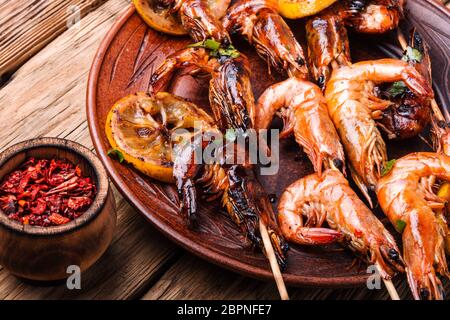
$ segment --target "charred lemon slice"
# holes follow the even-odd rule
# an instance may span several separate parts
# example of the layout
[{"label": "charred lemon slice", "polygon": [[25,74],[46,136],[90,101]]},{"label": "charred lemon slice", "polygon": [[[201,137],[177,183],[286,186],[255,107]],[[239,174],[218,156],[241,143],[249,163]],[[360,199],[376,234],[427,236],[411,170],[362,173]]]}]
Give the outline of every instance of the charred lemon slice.
[{"label": "charred lemon slice", "polygon": [[[169,14],[169,9],[165,8],[159,8],[156,4],[156,0],[132,0],[135,6],[137,11],[144,21],[151,27],[158,31],[174,35],[185,35],[187,32],[182,25],[180,20],[177,14]],[[220,19],[225,15],[226,11],[230,4],[231,0],[207,0],[208,5],[212,14],[218,19]]]},{"label": "charred lemon slice", "polygon": [[291,19],[296,19],[316,14],[326,8],[338,0],[278,0],[278,8],[279,12],[283,17]]},{"label": "charred lemon slice", "polygon": [[211,117],[204,111],[192,103],[188,102],[181,98],[165,92],[161,92],[152,97],[143,92],[127,96],[118,101],[111,109],[107,117],[105,131],[110,144],[114,151],[120,154],[121,158],[132,165],[138,170],[155,179],[165,182],[173,182],[173,168],[172,151],[174,144],[181,140],[173,141],[174,131],[181,128],[187,129],[186,133],[195,126],[201,126],[203,130],[211,128],[215,128]]},{"label": "charred lemon slice", "polygon": [[135,6],[137,11],[141,17],[149,26],[158,31],[169,34],[176,35],[183,35],[187,34],[186,30],[183,27],[180,20],[177,15],[168,13],[169,9],[159,8],[155,5],[154,0],[132,0]]}]

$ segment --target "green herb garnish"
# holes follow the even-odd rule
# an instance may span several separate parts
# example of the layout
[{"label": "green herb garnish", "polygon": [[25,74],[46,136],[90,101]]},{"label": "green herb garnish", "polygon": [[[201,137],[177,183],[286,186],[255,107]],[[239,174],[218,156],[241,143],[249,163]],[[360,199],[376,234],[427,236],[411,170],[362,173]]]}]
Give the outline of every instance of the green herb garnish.
[{"label": "green herb garnish", "polygon": [[120,151],[116,149],[110,149],[107,153],[108,156],[112,157],[116,157],[118,159],[119,163],[122,163],[124,160],[124,156],[121,151]]},{"label": "green herb garnish", "polygon": [[212,51],[217,51],[220,47],[220,43],[212,39],[206,39],[206,40],[189,45],[188,47],[191,48],[199,47],[208,49]]},{"label": "green herb garnish", "polygon": [[402,233],[403,231],[406,226],[406,222],[405,222],[402,220],[397,220],[396,223],[396,228],[398,232]]},{"label": "green herb garnish", "polygon": [[235,46],[230,45],[226,48],[221,48],[217,51],[219,56],[228,56],[232,58],[236,58],[240,56],[240,54],[238,50],[233,47]]},{"label": "green herb garnish", "polygon": [[406,49],[403,57],[402,60],[407,61],[411,61],[413,60],[420,63],[421,62],[423,57],[422,53],[418,50],[414,48],[408,46],[407,49]]},{"label": "green herb garnish", "polygon": [[396,161],[396,159],[392,159],[392,160],[387,161],[385,165],[384,165],[382,170],[381,175],[384,176],[390,172]]},{"label": "green herb garnish", "polygon": [[197,47],[204,48],[210,50],[210,56],[215,57],[228,56],[232,58],[236,58],[240,56],[240,54],[238,50],[233,47],[235,46],[230,45],[226,48],[222,48],[220,43],[212,39],[208,39],[203,41],[192,44],[187,47],[191,48],[195,48]]},{"label": "green herb garnish", "polygon": [[407,88],[407,87],[403,81],[397,81],[392,84],[387,91],[387,94],[388,92],[390,98],[394,98],[402,95],[406,92]]}]

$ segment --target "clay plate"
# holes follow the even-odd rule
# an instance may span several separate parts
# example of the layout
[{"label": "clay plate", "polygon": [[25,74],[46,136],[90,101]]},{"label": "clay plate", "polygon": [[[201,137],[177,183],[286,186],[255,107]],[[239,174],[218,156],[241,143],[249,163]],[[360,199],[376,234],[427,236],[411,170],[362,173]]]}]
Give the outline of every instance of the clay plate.
[{"label": "clay plate", "polygon": [[[268,280],[272,278],[269,266],[264,256],[250,248],[217,202],[200,204],[199,227],[193,231],[187,228],[178,213],[178,199],[174,187],[148,178],[127,165],[118,163],[107,156],[109,147],[104,131],[106,115],[115,101],[128,94],[147,90],[152,71],[168,55],[190,43],[190,39],[163,35],[147,27],[131,6],[111,29],[101,45],[95,57],[90,74],[87,95],[87,113],[91,136],[98,154],[115,184],[125,197],[159,230],[172,240],[193,253],[218,265],[249,276]],[[306,248],[292,245],[284,275],[288,285],[297,286],[346,287],[360,285],[366,281],[366,271],[349,268],[354,258],[352,254],[337,246],[322,248]],[[448,94],[449,90],[450,14],[445,8],[433,1],[416,0],[409,1],[406,7],[406,21],[402,22],[402,29],[407,33],[411,25],[415,25],[430,46],[434,71],[434,82],[437,99],[441,106],[450,107]],[[268,193],[279,196],[287,185],[311,171],[311,165],[292,139],[281,142],[281,169],[278,175],[260,177]],[[395,34],[378,38],[351,36],[351,47],[354,61],[389,56],[400,56],[401,51],[395,41]],[[256,99],[270,85],[283,79],[275,75],[270,76],[266,65],[244,41],[234,39],[235,45],[249,57],[253,74],[252,82]],[[190,99],[201,106],[207,108],[207,82],[180,75],[173,83],[171,90],[177,94]],[[394,158],[416,150],[425,150],[426,146],[419,138],[397,143],[389,143],[389,157]],[[294,20],[291,25],[301,43],[305,43],[303,24]]]}]

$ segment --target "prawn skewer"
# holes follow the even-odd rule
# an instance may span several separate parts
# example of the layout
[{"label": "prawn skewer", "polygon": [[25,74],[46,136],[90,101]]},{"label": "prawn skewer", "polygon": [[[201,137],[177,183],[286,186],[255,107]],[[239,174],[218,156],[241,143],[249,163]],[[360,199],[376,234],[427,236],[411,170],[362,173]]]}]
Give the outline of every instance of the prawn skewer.
[{"label": "prawn skewer", "polygon": [[381,34],[396,28],[400,19],[403,14],[403,0],[373,0],[368,3],[364,1],[343,0],[337,2],[317,15],[307,20],[306,28],[307,34],[309,64],[313,75],[319,85],[323,88],[327,82],[332,71],[337,67],[349,65],[351,61],[348,36],[346,27],[352,27],[358,32],[372,34]]},{"label": "prawn skewer", "polygon": [[323,167],[328,168],[335,167],[345,173],[345,159],[344,152],[335,128],[329,116],[325,99],[319,87],[310,82],[296,78],[290,78],[268,88],[259,98],[256,108],[256,113],[255,128],[259,130],[268,128],[276,112],[280,115],[284,121],[284,127],[279,137],[285,137],[293,132],[297,143],[302,146],[313,164],[315,171],[321,174]]},{"label": "prawn skewer", "polygon": [[394,239],[383,225],[358,197],[350,187],[344,176],[338,170],[325,170],[320,177],[317,173],[302,178],[293,183],[285,190],[280,199],[278,220],[284,235],[288,240],[302,244],[302,240],[294,231],[295,227],[291,222],[300,219],[303,214],[307,219],[307,226],[318,228],[326,221],[330,227],[342,234],[339,241],[344,243],[352,250],[367,258],[369,262],[376,265],[384,279],[390,279],[397,272],[402,272],[404,264]]},{"label": "prawn skewer", "polygon": [[[346,26],[352,27],[358,32],[375,34],[380,34],[397,27],[399,20],[402,16],[404,1],[383,0],[371,1],[347,1],[343,0],[336,3],[319,14],[309,19],[306,25],[309,63],[313,75],[320,87],[324,88],[330,77],[332,70],[344,66],[349,66],[351,62],[349,43]],[[430,99],[422,99],[398,83],[389,86],[380,85],[379,96],[384,99],[388,99],[392,102],[390,106],[383,110],[378,112],[376,119],[378,127],[384,131],[389,139],[403,139],[415,136],[421,132],[430,121]],[[407,54],[403,57],[409,64],[414,67],[425,77],[431,81],[428,51],[419,34],[414,31],[411,36],[411,46],[421,59],[417,60],[417,56],[412,57]],[[406,49],[406,42],[403,37],[404,49]]]},{"label": "prawn skewer", "polygon": [[[389,139],[401,139],[413,137],[421,133],[426,126],[430,122],[432,106],[431,108],[431,98],[418,96],[405,87],[400,81],[393,84],[380,86],[380,96],[392,102],[391,106],[382,112],[381,116],[377,121],[379,128],[384,131]],[[404,46],[404,53],[402,60],[406,61],[411,67],[414,67],[431,85],[431,65],[427,46],[418,32],[413,28],[410,35],[410,43],[408,48]]]},{"label": "prawn skewer", "polygon": [[[195,184],[206,184],[209,192],[215,193],[214,198],[222,197],[222,202],[230,216],[253,244],[261,248],[268,258],[282,299],[287,298],[286,291],[279,267],[272,264],[276,260],[283,268],[285,264],[285,255],[288,247],[278,227],[276,219],[267,195],[257,180],[251,166],[241,165],[235,165],[230,168],[223,168],[219,165],[211,166],[204,166],[201,170],[182,163],[190,157],[180,157],[182,170],[176,170],[177,185],[182,199],[182,206],[187,213],[195,210],[196,199]],[[167,86],[174,71],[178,68],[189,66],[193,66],[197,68],[196,72],[202,71],[211,75],[209,94],[209,99],[215,120],[219,123],[222,130],[235,129],[238,133],[245,134],[252,126],[255,111],[253,94],[250,82],[250,70],[246,57],[241,54],[233,57],[229,56],[211,57],[205,48],[188,48],[170,56],[155,72],[151,78],[152,90],[159,90]],[[269,243],[260,237],[264,231],[268,232],[272,250],[268,249]],[[199,172],[204,172],[199,179]],[[264,230],[259,229],[260,226],[264,226]]]},{"label": "prawn skewer", "polygon": [[151,77],[150,83],[152,92],[157,92],[162,90],[167,87],[174,73],[178,69],[188,67],[196,67],[192,72],[202,72],[211,75],[209,91],[209,99],[215,120],[219,123],[222,130],[231,129],[235,129],[244,132],[252,126],[252,119],[254,119],[255,110],[253,93],[251,89],[250,78],[250,69],[248,59],[242,54],[234,58],[228,56],[224,56],[219,58],[211,57],[207,49],[194,47],[181,50],[169,56],[156,70]]},{"label": "prawn skewer", "polygon": [[228,11],[223,23],[225,28],[231,33],[240,33],[254,46],[259,56],[268,62],[270,74],[270,65],[279,71],[286,71],[290,77],[295,76],[304,79],[308,79],[308,71],[303,50],[289,27],[277,11],[277,4],[272,0],[239,0]]},{"label": "prawn skewer", "polygon": [[[174,175],[176,179],[181,201],[182,211],[188,212],[195,217],[197,198],[197,189],[201,190],[203,196],[208,202],[219,198],[231,218],[242,231],[251,244],[258,247],[264,252],[268,259],[282,299],[289,299],[279,266],[284,267],[286,263],[285,257],[288,247],[280,231],[270,203],[265,192],[255,177],[252,166],[247,164],[237,165],[221,165],[224,161],[220,159],[214,164],[195,164],[193,159],[195,148],[205,148],[199,136],[195,138],[190,144],[177,151],[174,166]],[[235,148],[235,144],[225,146]]]},{"label": "prawn skewer", "polygon": [[[380,179],[377,189],[377,194],[380,206],[398,231],[402,233],[404,257],[408,279],[414,298],[419,299],[443,299],[443,290],[441,282],[435,273],[449,277],[445,253],[445,239],[448,234],[447,224],[442,214],[437,214],[436,210],[442,209],[445,205],[445,200],[436,196],[432,186],[437,180],[450,182],[450,157],[443,154],[420,152],[411,154],[397,160],[389,173]],[[429,177],[433,177],[431,183]]]},{"label": "prawn skewer", "polygon": [[371,205],[371,201],[368,190],[374,190],[381,175],[381,170],[387,160],[386,146],[376,125],[374,118],[381,111],[390,106],[390,102],[377,98],[374,89],[376,83],[402,81],[415,95],[429,99],[433,96],[433,92],[428,82],[417,70],[403,61],[394,59],[381,59],[370,61],[361,62],[334,70],[328,83],[325,93],[329,113],[344,146],[352,175],[356,183]]},{"label": "prawn skewer", "polygon": [[[446,124],[448,121],[440,109],[435,99],[433,98],[430,103],[431,110],[433,114],[431,118],[432,129],[434,146],[438,153],[442,151],[445,155],[450,155],[450,132],[448,127]],[[425,60],[426,61],[421,64],[425,64],[427,71],[428,77],[431,84],[431,67],[426,47],[418,33],[417,34],[414,29],[411,33],[411,42],[414,43],[414,39],[418,39],[422,46],[424,52],[421,52],[422,56],[422,61]],[[399,28],[397,32],[397,37],[402,49],[406,51],[408,47],[405,37]]]}]

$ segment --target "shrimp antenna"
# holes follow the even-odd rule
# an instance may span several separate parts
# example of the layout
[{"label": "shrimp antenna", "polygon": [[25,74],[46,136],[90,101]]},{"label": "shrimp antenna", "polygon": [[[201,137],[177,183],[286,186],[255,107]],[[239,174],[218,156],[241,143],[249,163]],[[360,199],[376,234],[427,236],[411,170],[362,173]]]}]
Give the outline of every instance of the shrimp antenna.
[{"label": "shrimp antenna", "polygon": [[[432,111],[436,118],[440,121],[444,121],[446,120],[439,107],[435,99],[432,99],[431,104]],[[400,28],[397,28],[397,38],[399,42],[402,49],[402,50],[406,50],[408,46],[406,39],[403,33]]]},{"label": "shrimp antenna", "polygon": [[260,231],[264,245],[267,257],[269,261],[272,271],[278,290],[280,296],[282,300],[289,300],[289,297],[280,269],[269,237],[266,225],[263,223],[262,219],[259,219],[259,225]]}]

